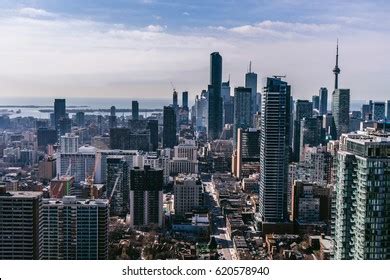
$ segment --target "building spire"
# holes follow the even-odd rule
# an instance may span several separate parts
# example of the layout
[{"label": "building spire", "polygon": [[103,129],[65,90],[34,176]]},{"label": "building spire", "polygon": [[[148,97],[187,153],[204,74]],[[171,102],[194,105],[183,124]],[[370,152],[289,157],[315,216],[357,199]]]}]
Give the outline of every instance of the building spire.
[{"label": "building spire", "polygon": [[336,54],[336,64],[333,70],[333,72],[335,75],[335,90],[338,89],[338,76],[340,73],[340,69],[338,65],[338,55],[339,57],[338,50],[338,40],[337,38]]},{"label": "building spire", "polygon": [[252,62],[250,60],[249,67],[249,73],[252,73],[251,68]]}]

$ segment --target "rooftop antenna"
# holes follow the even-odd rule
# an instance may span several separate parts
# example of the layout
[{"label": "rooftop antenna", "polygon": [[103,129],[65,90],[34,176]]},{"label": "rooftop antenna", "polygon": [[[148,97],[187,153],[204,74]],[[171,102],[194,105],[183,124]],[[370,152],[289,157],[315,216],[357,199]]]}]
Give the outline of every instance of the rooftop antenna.
[{"label": "rooftop antenna", "polygon": [[249,67],[249,73],[252,73],[251,68],[252,62],[250,60]]}]

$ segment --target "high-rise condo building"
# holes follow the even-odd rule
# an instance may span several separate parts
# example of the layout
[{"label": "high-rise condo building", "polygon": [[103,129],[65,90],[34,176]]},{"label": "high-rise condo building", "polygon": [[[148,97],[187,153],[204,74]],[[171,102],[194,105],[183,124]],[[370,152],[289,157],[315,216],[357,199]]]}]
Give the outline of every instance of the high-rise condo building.
[{"label": "high-rise condo building", "polygon": [[108,235],[109,213],[109,205],[107,200],[100,199],[94,200],[80,200],[73,196],[66,196],[61,199],[44,199],[41,212],[42,220],[41,224],[43,233],[42,236],[42,258],[49,260],[101,260],[108,259]]},{"label": "high-rise condo building", "polygon": [[42,196],[42,192],[7,192],[5,187],[0,187],[0,260],[18,260],[25,259],[30,260],[42,258],[42,230],[41,218]]},{"label": "high-rise condo building", "polygon": [[279,78],[267,78],[267,83],[263,93],[262,102],[260,140],[260,174],[259,211],[260,217],[263,222],[278,223],[287,221],[287,192],[288,170],[289,148],[290,107],[290,99],[291,91],[290,86]]},{"label": "high-rise condo building", "polygon": [[79,136],[78,136],[73,133],[66,133],[65,135],[61,136],[60,145],[61,143],[61,153],[76,153],[78,149],[79,141]]},{"label": "high-rise condo building", "polygon": [[141,169],[136,167],[130,170],[130,226],[134,227],[151,226],[156,226],[161,227],[163,223],[163,169],[153,169],[149,166],[145,164],[144,169]]},{"label": "high-rise condo building", "polygon": [[390,135],[379,132],[368,133],[358,132],[360,133],[343,134],[340,140],[340,149],[337,153],[336,167],[335,200],[334,235],[334,259],[379,259],[384,260],[390,258],[390,204],[389,200],[390,194]]}]

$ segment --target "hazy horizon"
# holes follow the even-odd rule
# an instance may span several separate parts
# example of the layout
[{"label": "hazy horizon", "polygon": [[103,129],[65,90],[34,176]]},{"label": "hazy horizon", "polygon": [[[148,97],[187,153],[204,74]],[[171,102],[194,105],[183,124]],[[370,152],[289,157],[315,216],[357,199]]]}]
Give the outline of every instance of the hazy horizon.
[{"label": "hazy horizon", "polygon": [[[388,46],[390,42],[389,2],[381,0],[335,1],[280,0],[276,1],[259,1],[245,0],[238,3],[222,1],[172,1],[142,0],[127,2],[121,1],[26,0],[22,1],[1,1],[0,6],[0,33],[7,44],[0,45],[2,60],[0,67],[0,82],[3,94],[15,96],[72,97],[110,97],[136,99],[140,97],[169,99],[172,92],[171,82],[179,92],[189,90],[190,100],[209,84],[209,53],[219,51],[223,58],[223,80],[230,78],[232,88],[244,85],[244,76],[251,60],[253,72],[258,73],[260,90],[263,78],[277,74],[287,74],[286,81],[291,84],[293,97],[310,99],[323,86],[333,89],[333,69],[335,62],[336,38],[340,39],[340,88],[351,88],[351,99],[367,100],[374,95],[377,100],[389,99],[388,92],[390,71]],[[245,18],[241,16],[240,10],[245,10]]]}]

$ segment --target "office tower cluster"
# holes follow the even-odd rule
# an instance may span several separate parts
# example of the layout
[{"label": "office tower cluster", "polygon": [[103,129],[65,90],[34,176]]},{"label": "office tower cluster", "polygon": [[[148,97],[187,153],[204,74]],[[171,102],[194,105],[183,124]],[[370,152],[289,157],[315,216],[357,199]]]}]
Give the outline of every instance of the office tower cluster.
[{"label": "office tower cluster", "polygon": [[149,109],[141,99],[121,104],[102,104],[101,108],[82,106],[67,106],[66,99],[55,99],[53,108],[40,110],[39,118],[0,116],[0,246],[0,259],[59,259],[63,260],[96,259],[299,259],[389,259],[390,245],[389,183],[390,153],[390,100],[370,100],[357,111],[351,105],[353,98],[350,89],[340,87],[339,47],[337,43],[333,85],[320,85],[310,93],[295,94],[293,81],[288,81],[286,76],[277,75],[260,79],[251,62],[237,85],[224,70],[222,55],[217,52],[210,53],[209,77],[199,94],[192,97],[190,91],[178,91],[173,84],[168,103]]}]

